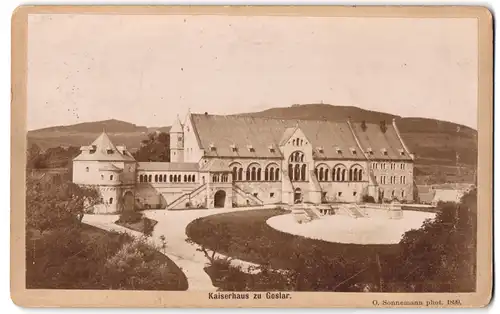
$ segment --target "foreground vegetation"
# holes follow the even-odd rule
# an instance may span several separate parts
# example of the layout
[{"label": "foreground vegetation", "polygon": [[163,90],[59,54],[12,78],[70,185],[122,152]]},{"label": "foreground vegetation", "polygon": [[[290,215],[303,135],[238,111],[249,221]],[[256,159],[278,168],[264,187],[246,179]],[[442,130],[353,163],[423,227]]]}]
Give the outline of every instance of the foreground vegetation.
[{"label": "foreground vegetation", "polygon": [[255,275],[246,274],[241,268],[231,266],[229,261],[209,257],[209,266],[206,271],[212,278],[215,284],[223,290],[284,290],[307,291],[364,291],[387,292],[468,292],[475,291],[476,270],[476,189],[462,198],[461,204],[447,203],[438,204],[440,209],[434,220],[427,220],[420,229],[407,231],[398,245],[360,245],[332,243],[310,239],[283,233],[273,229],[266,224],[266,220],[273,216],[283,214],[281,210],[260,210],[228,213],[201,218],[192,222],[186,229],[190,241],[200,244],[201,250],[213,250],[228,256],[263,265],[261,274]]},{"label": "foreground vegetation", "polygon": [[133,239],[128,235],[108,232],[80,223],[85,214],[85,207],[97,202],[98,198],[96,191],[77,186],[62,178],[55,185],[52,179],[44,176],[40,178],[27,177],[26,222],[27,226],[26,241],[26,287],[33,289],[95,289],[148,290],[186,290],[188,286],[186,277],[175,263],[159,252],[160,248],[152,247],[143,239]]}]

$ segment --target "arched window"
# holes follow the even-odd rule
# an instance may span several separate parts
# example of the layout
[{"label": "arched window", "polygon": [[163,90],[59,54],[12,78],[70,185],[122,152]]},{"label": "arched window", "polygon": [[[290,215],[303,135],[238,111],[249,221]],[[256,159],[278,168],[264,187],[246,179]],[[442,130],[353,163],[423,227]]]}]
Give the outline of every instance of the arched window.
[{"label": "arched window", "polygon": [[362,181],[362,173],[363,169],[360,164],[356,164],[352,166],[351,167],[349,171],[350,175],[349,181]]},{"label": "arched window", "polygon": [[163,182],[163,175],[159,175],[159,182]]},{"label": "arched window", "polygon": [[342,181],[346,181],[347,177],[346,179],[347,169],[343,164],[338,164],[334,166],[334,171],[332,172],[333,176],[333,181],[342,182]]},{"label": "arched window", "polygon": [[113,204],[113,198],[111,198],[110,197],[109,202],[110,205]]},{"label": "arched window", "polygon": [[175,184],[177,181],[177,175],[173,175],[175,176],[173,177]]},{"label": "arched window", "polygon": [[292,145],[295,146],[296,145],[296,141],[294,138],[292,141]]},{"label": "arched window", "polygon": [[249,165],[247,169],[247,177],[249,177],[248,180],[255,181],[260,180],[261,178],[261,168],[259,164],[257,163],[253,163]]},{"label": "arched window", "polygon": [[[269,179],[270,181],[274,181],[274,169],[275,168],[271,167],[269,169]],[[266,170],[266,175],[267,173],[267,168]]]},{"label": "arched window", "polygon": [[148,181],[151,182],[152,182],[152,175],[149,175],[148,177]]},{"label": "arched window", "polygon": [[108,179],[112,181],[114,176],[112,175],[111,174],[109,178],[111,179]]},{"label": "arched window", "polygon": [[336,170],[334,167],[332,170],[332,181],[336,181]]},{"label": "arched window", "polygon": [[196,181],[195,175],[191,175],[191,181],[194,182]]},{"label": "arched window", "polygon": [[184,182],[187,182],[187,175],[184,175]]},{"label": "arched window", "polygon": [[301,171],[301,181],[306,181],[306,165],[304,164],[302,164]]},{"label": "arched window", "polygon": [[[143,182],[143,175],[139,175],[139,182]],[[101,177],[102,179],[102,174]]]},{"label": "arched window", "polygon": [[269,181],[269,172],[267,167],[264,172],[264,181]]},{"label": "arched window", "polygon": [[275,163],[272,163],[267,165],[265,171],[266,181],[276,181],[276,172],[275,172],[278,167],[279,166]]},{"label": "arched window", "polygon": [[172,182],[173,182],[173,176],[171,175],[169,175],[169,181]]},{"label": "arched window", "polygon": [[237,179],[237,173],[238,169],[235,165],[232,170],[232,172],[233,180],[236,181]]},{"label": "arched window", "polygon": [[288,171],[289,179],[292,181],[294,181],[293,170],[293,166],[294,165],[290,164],[288,166]]},{"label": "arched window", "polygon": [[242,181],[243,179],[243,170],[241,167],[238,171],[238,180]]},{"label": "arched window", "polygon": [[320,168],[319,171],[319,181],[323,181],[323,168]]},{"label": "arched window", "polygon": [[353,169],[351,169],[353,168],[349,169],[349,181],[354,181],[353,174]]},{"label": "arched window", "polygon": [[157,182],[158,182],[158,175],[155,175],[154,177],[154,181]]},{"label": "arched window", "polygon": [[275,180],[278,181],[280,180],[279,172],[279,168],[276,168],[275,171]]},{"label": "arched window", "polygon": [[180,182],[181,182],[181,175],[177,175],[177,181]]},{"label": "arched window", "polygon": [[330,170],[328,166],[325,164],[321,164],[316,167],[315,172],[316,176],[319,181],[328,181],[328,174]]},{"label": "arched window", "polygon": [[298,164],[296,164],[294,168],[294,177],[295,181],[300,181],[301,176],[300,171],[300,165]]},{"label": "arched window", "polygon": [[246,174],[246,181],[250,181],[250,169],[247,169]]}]

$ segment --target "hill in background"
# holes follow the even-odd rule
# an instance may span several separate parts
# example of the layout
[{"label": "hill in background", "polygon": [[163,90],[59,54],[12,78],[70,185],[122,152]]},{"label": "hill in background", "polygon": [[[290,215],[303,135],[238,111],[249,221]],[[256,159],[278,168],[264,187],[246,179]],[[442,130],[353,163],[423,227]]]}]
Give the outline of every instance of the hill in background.
[{"label": "hill in background", "polygon": [[[351,106],[336,106],[325,104],[305,104],[288,107],[273,108],[258,112],[239,114],[248,116],[287,119],[304,119],[338,121],[349,119],[358,122],[363,121],[377,123],[384,120],[389,123],[395,119],[402,136],[409,149],[416,155],[416,166],[415,173],[422,181],[433,180],[440,176],[439,181],[462,181],[473,182],[477,160],[477,131],[468,127],[450,122],[424,118],[402,117],[395,115],[381,112],[366,110]],[[105,130],[117,145],[125,145],[132,150],[138,149],[143,141],[148,139],[148,134],[155,131],[168,132],[171,127],[147,127],[113,119],[103,121],[89,122],[66,126],[58,126],[35,130],[28,132],[28,145],[34,143],[44,150],[52,147],[63,146],[78,146],[87,145],[93,141],[99,133]]]}]

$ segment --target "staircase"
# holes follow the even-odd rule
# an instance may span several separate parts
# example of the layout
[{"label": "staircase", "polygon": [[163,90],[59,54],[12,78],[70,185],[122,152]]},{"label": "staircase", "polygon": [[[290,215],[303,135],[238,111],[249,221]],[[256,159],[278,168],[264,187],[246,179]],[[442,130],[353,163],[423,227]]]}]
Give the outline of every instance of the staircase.
[{"label": "staircase", "polygon": [[320,217],[313,209],[309,208],[303,208],[303,210],[310,219],[311,220],[321,219],[320,218]]},{"label": "staircase", "polygon": [[241,196],[246,200],[248,200],[250,201],[250,205],[257,206],[261,206],[265,203],[262,200],[252,194],[245,191],[241,188],[235,184],[233,184],[233,193],[235,193]]},{"label": "staircase", "polygon": [[350,216],[357,219],[358,218],[362,218],[366,216],[366,215],[362,209],[356,204],[348,204],[350,205],[345,205],[341,207],[347,212],[347,214]]},{"label": "staircase", "polygon": [[182,195],[178,198],[169,204],[167,205],[166,209],[172,209],[184,202],[188,201],[201,193],[205,189],[206,185],[207,184],[202,184],[195,189],[188,193],[186,193]]}]

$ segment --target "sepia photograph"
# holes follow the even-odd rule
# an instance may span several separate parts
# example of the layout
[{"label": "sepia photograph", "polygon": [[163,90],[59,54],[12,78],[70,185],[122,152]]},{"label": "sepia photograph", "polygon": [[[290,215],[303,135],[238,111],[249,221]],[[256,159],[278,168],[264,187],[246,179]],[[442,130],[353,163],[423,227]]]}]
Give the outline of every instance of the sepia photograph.
[{"label": "sepia photograph", "polygon": [[[355,298],[366,298],[361,307],[468,307],[460,295],[483,296],[476,304],[488,305],[492,286],[491,123],[491,77],[481,80],[485,57],[491,66],[492,52],[479,46],[492,31],[491,16],[484,7],[465,11],[427,10],[414,16],[366,9],[367,18],[354,9],[350,14],[320,14],[321,8],[270,11],[238,8],[213,8],[190,13],[187,8],[157,14],[147,11],[102,12],[92,9],[28,7],[23,15],[22,61],[22,99],[17,107],[17,138],[19,149],[12,162],[18,165],[20,203],[12,232],[19,230],[16,248],[20,264],[15,265],[20,289],[28,293],[46,293],[50,304],[69,304],[53,293],[69,291],[77,304],[83,305],[79,293],[137,291],[156,296],[175,291],[185,294],[167,297],[158,306],[168,306],[173,298],[186,298],[191,306],[227,301],[250,307],[261,301],[273,306],[315,306],[295,292],[328,293],[350,293],[343,305],[359,306]],[[333,306],[341,300],[323,300],[321,306]]]}]

